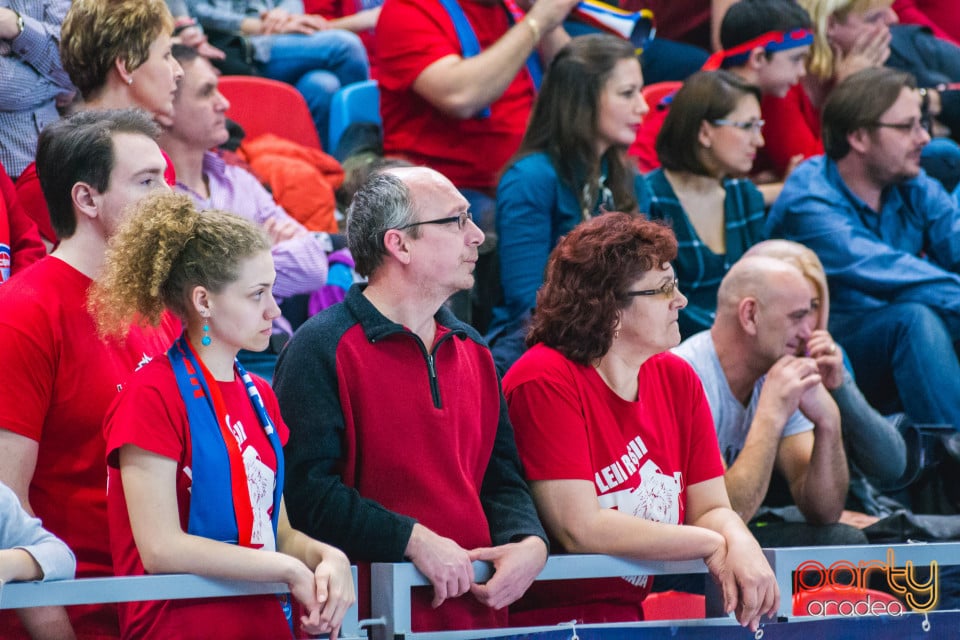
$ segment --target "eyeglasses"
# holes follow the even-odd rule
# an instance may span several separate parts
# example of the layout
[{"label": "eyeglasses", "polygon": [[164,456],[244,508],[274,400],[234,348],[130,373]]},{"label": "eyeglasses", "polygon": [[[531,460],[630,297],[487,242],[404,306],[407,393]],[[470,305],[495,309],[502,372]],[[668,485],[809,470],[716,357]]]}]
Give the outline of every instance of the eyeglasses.
[{"label": "eyeglasses", "polygon": [[765,124],[765,120],[761,119],[745,121],[736,121],[725,119],[716,119],[711,121],[715,126],[728,126],[733,127],[745,132],[756,134],[760,133]]},{"label": "eyeglasses", "polygon": [[662,286],[656,289],[633,291],[626,292],[626,296],[660,296],[669,299],[673,298],[678,289],[678,279],[673,279]]},{"label": "eyeglasses", "polygon": [[928,118],[922,117],[918,119],[914,118],[906,122],[896,123],[872,122],[869,126],[895,129],[907,133],[915,134],[921,132],[929,132],[929,128],[930,122]]},{"label": "eyeglasses", "polygon": [[452,223],[456,222],[459,230],[463,230],[469,220],[471,220],[471,215],[469,211],[457,215],[438,219],[419,221],[393,228],[397,230],[402,230],[422,225],[433,224],[439,225]]}]

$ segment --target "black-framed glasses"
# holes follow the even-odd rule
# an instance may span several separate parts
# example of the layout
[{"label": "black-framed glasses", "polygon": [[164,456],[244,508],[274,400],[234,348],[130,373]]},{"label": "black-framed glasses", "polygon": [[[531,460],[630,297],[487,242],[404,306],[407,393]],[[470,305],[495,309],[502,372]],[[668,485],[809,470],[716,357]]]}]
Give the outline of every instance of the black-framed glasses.
[{"label": "black-framed glasses", "polygon": [[761,119],[744,121],[737,121],[726,119],[716,119],[711,121],[711,123],[717,126],[727,126],[736,128],[742,131],[755,134],[759,134],[765,124],[765,120]]},{"label": "black-framed glasses", "polygon": [[868,125],[872,127],[896,129],[905,133],[915,134],[921,132],[925,132],[929,133],[930,125],[930,119],[922,117],[918,119],[913,117],[909,121],[898,123],[873,122]]},{"label": "black-framed glasses", "polygon": [[421,225],[434,224],[439,225],[453,223],[457,223],[459,230],[463,230],[467,223],[472,218],[469,211],[457,215],[443,218],[415,222],[393,228],[397,230],[403,230]]},{"label": "black-framed glasses", "polygon": [[678,289],[678,279],[673,279],[657,289],[630,291],[626,292],[626,296],[654,296],[658,295],[669,299],[673,298]]}]

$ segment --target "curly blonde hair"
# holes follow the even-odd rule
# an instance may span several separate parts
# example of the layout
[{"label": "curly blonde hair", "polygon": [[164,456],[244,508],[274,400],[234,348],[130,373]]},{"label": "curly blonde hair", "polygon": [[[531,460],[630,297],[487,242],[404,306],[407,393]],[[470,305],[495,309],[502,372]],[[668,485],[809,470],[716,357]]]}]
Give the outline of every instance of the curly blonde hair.
[{"label": "curly blonde hair", "polygon": [[108,74],[117,60],[123,60],[128,71],[134,71],[148,59],[150,46],[161,33],[173,33],[174,20],[164,0],[74,0],[66,15],[61,28],[60,51],[62,66],[85,100],[89,99],[106,84]]},{"label": "curly blonde hair", "polygon": [[104,269],[91,290],[88,305],[102,337],[124,335],[131,323],[157,325],[166,307],[184,320],[188,318],[191,291],[198,285],[217,293],[237,278],[241,261],[262,251],[269,251],[270,243],[262,231],[247,220],[223,211],[198,211],[189,195],[161,192],[147,197],[135,206],[135,211],[110,240],[105,257]]},{"label": "curly blonde hair", "polygon": [[891,5],[890,0],[797,0],[797,4],[804,8],[809,14],[813,24],[814,38],[807,67],[810,74],[822,80],[826,80],[833,77],[835,70],[834,51],[827,35],[830,17],[842,22],[852,13],[864,13],[875,7]]}]

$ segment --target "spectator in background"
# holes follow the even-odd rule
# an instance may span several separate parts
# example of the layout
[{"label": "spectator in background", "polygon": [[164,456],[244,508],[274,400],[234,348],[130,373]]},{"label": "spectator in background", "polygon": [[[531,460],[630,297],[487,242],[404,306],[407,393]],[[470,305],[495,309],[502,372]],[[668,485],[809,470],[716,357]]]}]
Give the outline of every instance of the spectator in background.
[{"label": "spectator in background", "polygon": [[[413,631],[489,628],[507,625],[507,606],[522,595],[547,561],[546,539],[524,481],[493,360],[477,332],[457,320],[442,304],[452,293],[470,288],[483,232],[470,220],[467,202],[447,179],[429,168],[388,168],[374,174],[355,196],[348,215],[347,237],[360,274],[369,278],[369,285],[352,287],[344,301],[307,320],[280,355],[274,385],[291,438],[284,452],[289,470],[285,491],[292,526],[344,549],[353,561],[412,562],[432,584],[433,590],[414,589],[411,595]],[[484,585],[475,582],[471,561],[490,560],[496,572]]]},{"label": "spectator in background", "polygon": [[[827,387],[840,412],[842,435],[851,475],[851,493],[855,493],[854,478],[864,478],[881,488],[894,486],[904,473],[907,466],[907,453],[904,438],[893,422],[880,415],[864,398],[845,362],[841,378],[828,381]],[[827,331],[830,314],[830,298],[826,275],[820,261],[812,250],[798,243],[780,239],[762,241],[754,246],[744,255],[751,256],[765,256],[778,259],[798,267],[816,292],[813,320],[813,335]],[[863,501],[865,489],[858,485],[856,489],[857,497]]]},{"label": "spectator in background", "polygon": [[[764,97],[763,108],[767,122],[764,133],[769,143],[760,157],[760,170],[771,170],[776,176],[785,177],[798,155],[806,158],[824,153],[821,132],[821,110],[832,88],[857,71],[890,63],[893,34],[891,28],[898,20],[890,5],[891,0],[797,0],[808,11],[813,22],[815,35],[808,67],[808,75],[782,99],[771,96]],[[924,167],[951,192],[960,184],[960,148],[950,139],[938,138],[924,148]],[[935,117],[941,115],[960,126],[960,94],[946,98],[935,88],[929,86],[926,90],[925,115]],[[905,60],[899,55],[897,65],[921,78],[938,70],[931,61],[917,59]]]},{"label": "spectator in background", "polygon": [[456,0],[449,3],[450,14],[440,0],[387,0],[377,25],[378,67],[385,154],[402,156],[415,164],[427,166],[446,176],[467,198],[474,219],[486,233],[493,230],[494,192],[499,172],[518,147],[525,130],[535,96],[539,71],[569,39],[561,24],[577,0],[537,0],[526,15],[511,15],[505,6],[480,0]]},{"label": "spectator in background", "polygon": [[721,45],[718,37],[721,21],[729,7],[738,0],[619,0],[618,4],[623,8],[634,11],[646,8],[653,11],[657,29],[657,37],[694,45],[708,52],[719,49]]},{"label": "spectator in background", "polygon": [[[22,507],[16,494],[0,481],[0,586],[8,582],[41,580],[46,581],[74,578],[76,561],[73,553],[65,543],[44,529],[39,519],[31,517]],[[33,627],[33,616],[37,613],[29,609],[19,609],[18,614],[28,633],[37,638],[54,638],[68,640],[75,637],[68,623],[59,627]]]},{"label": "spectator in background", "polygon": [[864,68],[882,66],[889,56],[890,32],[889,25],[897,20],[889,5],[889,0],[803,0],[797,3],[808,11],[813,22],[815,36],[807,68],[808,73],[785,97],[765,96],[763,102],[766,124],[764,133],[769,143],[760,157],[758,169],[771,171],[777,176],[785,176],[794,156],[806,158],[823,153],[820,124],[820,111],[832,87],[853,73]]},{"label": "spectator in background", "polygon": [[[126,215],[128,207],[152,190],[167,188],[162,178],[166,163],[155,141],[159,131],[147,114],[133,109],[120,111],[85,111],[51,124],[40,134],[37,161],[45,197],[50,204],[52,222],[61,242],[55,251],[0,287],[0,350],[7,371],[16,372],[16,382],[0,386],[0,480],[14,490],[27,511],[41,518],[47,528],[68,544],[77,556],[79,577],[114,575],[106,531],[105,444],[102,426],[106,408],[135,369],[166,350],[179,331],[179,323],[168,315],[159,329],[131,328],[126,340],[100,341],[87,306],[87,292],[102,266],[106,244]],[[69,614],[78,636],[116,637],[119,631],[115,604],[71,606]],[[0,627],[16,638],[18,634],[7,615],[0,615]]]},{"label": "spectator in background", "polygon": [[261,75],[294,85],[307,102],[321,142],[327,140],[330,103],[334,94],[343,86],[369,78],[369,68],[366,53],[360,40],[354,33],[333,27],[321,16],[305,14],[301,0],[248,0],[241,2],[230,0],[187,0],[190,9],[207,32],[236,32],[248,36],[252,47],[253,65]]},{"label": "spectator in background", "polygon": [[174,43],[179,44],[193,48],[201,55],[211,60],[225,60],[225,53],[210,44],[208,39],[202,28],[190,14],[185,0],[165,0],[168,7],[174,18]]},{"label": "spectator in background", "polygon": [[[182,71],[170,53],[173,19],[163,0],[74,0],[63,23],[60,55],[65,69],[82,96],[84,109],[116,109],[138,107],[148,111],[160,125],[171,123],[174,94]],[[30,165],[17,181],[18,196],[24,208],[37,225],[43,239],[54,246],[59,240],[42,192],[35,165]],[[169,182],[173,183],[171,171]]]},{"label": "spectator in background", "polygon": [[57,106],[65,106],[73,97],[74,89],[60,62],[58,49],[60,38],[60,26],[70,5],[70,0],[52,0],[44,3],[25,0],[0,0],[0,161],[14,179],[34,160],[38,135],[46,125],[60,118]]},{"label": "spectator in background", "polygon": [[954,346],[960,338],[960,208],[954,198],[920,168],[920,155],[930,138],[922,123],[921,98],[911,75],[888,69],[869,69],[853,75],[834,89],[823,110],[825,156],[805,162],[790,176],[767,221],[767,234],[800,242],[816,252],[827,274],[832,296],[831,330],[847,351],[859,385],[870,402],[884,413],[902,410],[917,423],[949,424],[960,429],[960,366]]},{"label": "spectator in background", "polygon": [[[719,287],[716,317],[712,327],[687,339],[673,351],[692,365],[703,384],[725,465],[724,479],[733,509],[748,525],[762,546],[798,546],[866,543],[866,538],[859,530],[838,523],[848,492],[848,466],[843,446],[840,413],[827,387],[836,387],[843,379],[842,353],[827,332],[815,330],[817,291],[797,267],[777,259],[762,257],[744,257],[730,268]],[[768,517],[765,506],[797,505],[798,517],[789,521]]]},{"label": "spectator in background", "polygon": [[894,0],[892,7],[901,23],[922,25],[930,29],[934,35],[949,41],[960,47],[960,15],[954,0]]},{"label": "spectator in background", "polygon": [[371,77],[377,77],[373,65],[376,57],[375,48],[374,29],[378,21],[383,0],[304,0],[304,8],[307,13],[320,15],[327,20],[330,28],[344,29],[358,34],[363,42],[368,54],[368,58],[371,63]]},{"label": "spectator in background", "polygon": [[[531,346],[504,378],[504,388],[521,458],[539,511],[556,546],[569,553],[600,553],[646,560],[702,560],[723,590],[725,612],[735,611],[739,623],[756,631],[761,618],[775,612],[780,597],[773,574],[755,540],[730,505],[723,482],[723,468],[706,398],[698,378],[690,366],[666,350],[680,342],[676,313],[686,304],[670,264],[678,245],[669,229],[636,216],[614,212],[586,222],[563,237],[551,255],[528,340]],[[585,623],[643,620],[642,601],[650,590],[649,575],[537,585],[511,611],[511,623],[556,624],[573,618]]]},{"label": "spectator in background", "polygon": [[[342,552],[290,528],[282,498],[284,467],[282,445],[289,435],[268,382],[249,374],[236,359],[239,349],[262,350],[270,340],[271,320],[281,313],[270,291],[275,277],[268,239],[255,225],[223,211],[198,211],[188,196],[165,193],[143,201],[111,240],[101,275],[90,295],[101,335],[121,338],[137,316],[156,327],[166,310],[178,314],[185,330],[166,355],[140,369],[110,407],[104,422],[109,470],[110,541],[118,575],[185,573],[245,581],[286,583],[303,612],[296,620],[308,634],[337,633],[344,615],[355,599],[350,564]],[[295,621],[286,595],[266,594],[260,596],[124,603],[119,609],[123,639],[281,638],[291,635]]]},{"label": "spectator in background", "polygon": [[46,249],[32,220],[25,213],[17,198],[14,184],[0,163],[0,283],[5,282],[11,277],[45,256]]},{"label": "spectator in background", "polygon": [[[277,280],[272,291],[280,299],[316,291],[328,282],[328,252],[334,252],[333,239],[327,233],[312,233],[283,210],[255,177],[243,168],[227,164],[212,150],[228,140],[225,115],[230,104],[218,90],[218,76],[213,66],[192,48],[174,45],[174,54],[184,71],[175,99],[175,114],[169,127],[165,128],[160,141],[177,170],[177,190],[189,194],[201,209],[221,209],[237,214],[262,227],[272,242],[271,252],[277,272]],[[277,336],[264,353],[241,351],[240,361],[269,381],[279,352],[289,333],[279,325],[276,329]],[[351,260],[339,253],[335,258],[342,269]],[[353,283],[347,265],[346,288]]]},{"label": "spectator in background", "polygon": [[764,207],[763,196],[750,180],[740,177],[750,172],[757,150],[765,144],[761,133],[760,90],[727,71],[699,72],[688,79],[674,97],[668,114],[658,135],[656,147],[662,167],[647,175],[650,198],[649,215],[651,219],[664,220],[672,226],[680,246],[674,265],[679,284],[689,297],[689,304],[679,311],[680,335],[685,338],[710,328],[714,321],[719,283],[730,267],[754,244],[763,239]]},{"label": "spectator in background", "polygon": [[498,242],[501,299],[494,309],[492,325],[488,334],[499,368],[505,371],[522,352],[515,333],[525,331],[525,320],[534,306],[548,257],[559,238],[580,223],[606,211],[647,212],[648,196],[643,178],[626,162],[624,153],[648,110],[642,95],[643,78],[631,43],[611,35],[585,35],[574,39],[554,56],[518,152],[508,165],[498,185],[496,226]]},{"label": "spectator in background", "polygon": [[[731,72],[748,84],[755,85],[762,95],[785,96],[806,74],[805,64],[813,38],[810,19],[807,13],[792,0],[740,0],[732,5],[723,17],[720,34],[723,49],[714,54],[704,65],[704,70],[722,69]],[[668,113],[674,93],[651,106],[652,110],[645,120],[629,153],[636,156],[641,170],[646,173],[661,166],[656,150],[656,137]],[[764,196],[765,205],[772,204],[782,187],[780,176],[762,170],[757,162],[749,172]],[[796,156],[795,163],[803,157]]]}]

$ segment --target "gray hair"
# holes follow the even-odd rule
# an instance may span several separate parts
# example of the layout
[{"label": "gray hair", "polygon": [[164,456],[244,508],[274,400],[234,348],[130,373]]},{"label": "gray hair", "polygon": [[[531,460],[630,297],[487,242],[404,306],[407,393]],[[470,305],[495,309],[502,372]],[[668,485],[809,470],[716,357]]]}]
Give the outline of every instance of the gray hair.
[{"label": "gray hair", "polygon": [[[358,272],[361,276],[368,277],[381,265],[386,252],[384,241],[384,236],[387,230],[400,227],[413,221],[415,209],[409,188],[401,179],[389,173],[377,172],[370,176],[355,194],[347,213],[347,241]],[[412,227],[409,232],[415,239],[419,234],[419,227]]]}]

